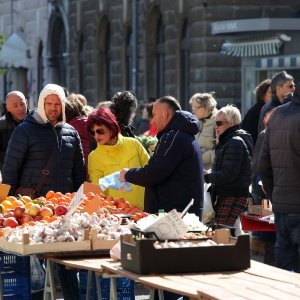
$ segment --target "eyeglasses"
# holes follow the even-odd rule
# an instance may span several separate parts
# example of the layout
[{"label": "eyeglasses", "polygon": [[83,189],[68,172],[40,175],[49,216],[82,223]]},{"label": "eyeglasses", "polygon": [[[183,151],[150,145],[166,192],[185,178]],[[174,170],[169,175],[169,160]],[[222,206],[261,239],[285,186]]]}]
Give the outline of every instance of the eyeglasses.
[{"label": "eyeglasses", "polygon": [[91,136],[95,136],[95,134],[102,135],[104,134],[104,131],[102,129],[98,129],[94,131],[90,130],[89,132]]},{"label": "eyeglasses", "polygon": [[224,121],[218,120],[220,121],[215,121],[216,126],[219,127],[225,124],[226,121]]}]

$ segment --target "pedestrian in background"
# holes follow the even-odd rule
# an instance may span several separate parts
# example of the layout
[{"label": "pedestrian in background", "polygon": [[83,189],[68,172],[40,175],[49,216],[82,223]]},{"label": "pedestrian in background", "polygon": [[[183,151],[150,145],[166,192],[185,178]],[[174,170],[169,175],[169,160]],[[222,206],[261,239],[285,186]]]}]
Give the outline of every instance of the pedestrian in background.
[{"label": "pedestrian in background", "polygon": [[212,163],[214,159],[215,153],[214,149],[216,145],[215,124],[215,118],[217,111],[217,103],[215,99],[211,93],[195,93],[191,98],[189,102],[191,106],[193,114],[197,117],[200,122],[200,129],[195,137],[201,149],[202,153],[202,158],[205,170],[211,169]]},{"label": "pedestrian in background", "polygon": [[287,102],[291,98],[287,97],[290,93],[291,96],[295,89],[294,78],[285,71],[281,71],[276,73],[272,76],[271,83],[271,87],[272,97],[270,101],[263,107],[261,111],[260,116],[258,127],[258,135],[263,129],[264,131],[263,119],[266,113],[276,107],[282,105],[282,104]]},{"label": "pedestrian in background", "polygon": [[258,133],[258,128],[260,113],[263,107],[270,101],[272,97],[271,86],[271,79],[266,79],[258,84],[255,89],[254,92],[256,100],[256,102],[247,112],[242,122],[241,127],[243,129],[251,134],[253,140],[254,146],[256,143],[257,139],[259,132]]},{"label": "pedestrian in background", "polygon": [[6,151],[11,135],[14,130],[24,119],[28,111],[28,103],[23,93],[19,91],[12,91],[6,95],[6,112],[0,119],[0,170],[2,169],[4,161]]},{"label": "pedestrian in background", "polygon": [[246,210],[247,206],[247,198],[249,195],[249,188],[251,181],[251,159],[253,151],[253,143],[251,135],[240,128],[241,116],[240,111],[232,105],[228,105],[222,108],[217,112],[215,124],[218,143],[216,147],[215,158],[211,172],[204,175],[205,182],[212,184],[213,200],[215,212],[215,223],[219,225],[231,226],[235,228],[235,235],[241,234],[240,214]]}]

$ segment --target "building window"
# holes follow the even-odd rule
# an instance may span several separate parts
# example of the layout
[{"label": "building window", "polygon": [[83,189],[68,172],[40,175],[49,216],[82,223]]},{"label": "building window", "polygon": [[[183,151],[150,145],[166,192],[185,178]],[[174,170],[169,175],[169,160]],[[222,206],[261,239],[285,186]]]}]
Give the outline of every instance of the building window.
[{"label": "building window", "polygon": [[126,79],[126,89],[128,90],[132,90],[132,75],[133,69],[132,71],[133,65],[133,56],[132,58],[133,50],[132,52],[133,46],[133,36],[131,30],[130,30],[127,36],[126,45],[126,57],[125,61]]},{"label": "building window", "polygon": [[189,25],[187,20],[185,20],[182,27],[180,43],[180,96],[182,100],[182,105],[183,109],[188,109],[188,104],[190,96],[189,93],[189,84],[190,80],[189,76],[190,72],[190,30]]},{"label": "building window", "polygon": [[111,61],[112,57],[111,58],[112,53],[111,48],[112,48],[111,43],[111,39],[110,28],[111,27],[107,26],[105,44],[105,55],[104,53],[105,59],[105,63],[104,61],[105,66],[106,84],[106,99],[110,99],[112,96],[112,88],[111,83],[112,71],[111,67],[112,67]]},{"label": "building window", "polygon": [[42,42],[40,42],[38,48],[37,66],[37,89],[38,93],[43,89],[44,83],[44,69],[43,52],[43,46]]},{"label": "building window", "polygon": [[164,33],[162,21],[160,16],[157,25],[156,48],[156,81],[157,79],[156,88],[157,88],[156,93],[157,96],[160,97],[164,95],[164,56],[165,52],[164,47]]},{"label": "building window", "polygon": [[79,39],[78,58],[78,89],[81,94],[84,94],[84,43],[83,34],[81,34]]}]

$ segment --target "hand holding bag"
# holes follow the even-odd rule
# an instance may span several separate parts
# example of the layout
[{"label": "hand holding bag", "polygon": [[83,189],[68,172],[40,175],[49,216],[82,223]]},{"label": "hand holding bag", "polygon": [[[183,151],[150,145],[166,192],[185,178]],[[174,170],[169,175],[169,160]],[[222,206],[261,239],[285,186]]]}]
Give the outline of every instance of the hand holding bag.
[{"label": "hand holding bag", "polygon": [[215,212],[212,204],[210,192],[208,192],[208,187],[209,189],[210,184],[204,183],[204,198],[203,211],[202,220],[204,224],[206,224],[210,222],[215,216]]}]

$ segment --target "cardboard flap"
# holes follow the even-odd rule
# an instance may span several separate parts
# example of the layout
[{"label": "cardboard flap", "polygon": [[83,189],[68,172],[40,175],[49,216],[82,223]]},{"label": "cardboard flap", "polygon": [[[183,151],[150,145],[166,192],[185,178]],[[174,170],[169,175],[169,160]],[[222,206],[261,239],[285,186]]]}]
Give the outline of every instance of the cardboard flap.
[{"label": "cardboard flap", "polygon": [[0,187],[0,202],[4,200],[7,196],[9,192],[11,186],[6,184],[2,184],[1,182]]}]

